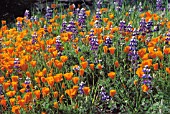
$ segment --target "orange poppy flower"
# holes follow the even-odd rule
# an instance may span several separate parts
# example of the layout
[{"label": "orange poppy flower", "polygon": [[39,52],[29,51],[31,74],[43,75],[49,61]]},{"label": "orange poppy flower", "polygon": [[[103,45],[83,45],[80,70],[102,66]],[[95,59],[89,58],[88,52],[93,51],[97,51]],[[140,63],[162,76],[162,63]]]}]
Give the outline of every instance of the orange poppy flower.
[{"label": "orange poppy flower", "polygon": [[30,63],[32,66],[33,67],[37,66],[36,65],[36,61],[31,61]]},{"label": "orange poppy flower", "polygon": [[139,80],[134,80],[134,85],[137,85],[138,81]]},{"label": "orange poppy flower", "polygon": [[138,77],[142,78],[143,74],[144,74],[143,69],[142,67],[141,67],[137,69],[136,73],[138,76]]},{"label": "orange poppy flower", "polygon": [[18,83],[16,82],[12,82],[11,84],[13,88],[13,90],[17,91],[18,85]]},{"label": "orange poppy flower", "polygon": [[110,90],[110,95],[111,97],[115,96],[116,92],[116,90]]},{"label": "orange poppy flower", "polygon": [[12,77],[12,82],[18,82],[18,76],[12,76],[11,79]]},{"label": "orange poppy flower", "polygon": [[26,100],[22,99],[18,101],[18,104],[22,107],[24,107],[26,102],[24,101]]},{"label": "orange poppy flower", "polygon": [[114,14],[109,14],[109,18],[112,19],[114,18]]},{"label": "orange poppy flower", "polygon": [[98,69],[102,70],[102,65],[99,63],[97,66]]},{"label": "orange poppy flower", "polygon": [[53,94],[54,98],[57,98],[59,94],[58,91],[55,91]]},{"label": "orange poppy flower", "polygon": [[145,85],[141,85],[143,86],[141,87],[143,92],[147,92],[149,90],[148,86],[144,84]]},{"label": "orange poppy flower", "polygon": [[108,73],[108,75],[111,79],[115,79],[114,78],[116,74],[115,72],[112,72]]},{"label": "orange poppy flower", "polygon": [[138,55],[142,58],[146,53],[146,48],[140,48],[142,49],[138,50]]},{"label": "orange poppy flower", "polygon": [[19,90],[22,94],[23,93],[27,90],[24,88],[23,88]]},{"label": "orange poppy flower", "polygon": [[87,16],[90,16],[90,10],[89,10],[85,12]]},{"label": "orange poppy flower", "polygon": [[166,48],[163,50],[166,55],[170,54],[170,48]]},{"label": "orange poppy flower", "polygon": [[66,56],[60,56],[60,59],[63,63],[67,61],[68,59],[68,57]]},{"label": "orange poppy flower", "polygon": [[88,62],[86,60],[85,62],[81,62],[81,65],[83,69],[86,69],[88,64]]},{"label": "orange poppy flower", "polygon": [[58,73],[60,74],[56,74],[54,77],[54,81],[57,83],[62,81],[63,80],[62,75],[62,73]]},{"label": "orange poppy flower", "polygon": [[94,64],[91,64],[89,65],[91,70],[94,70]]},{"label": "orange poppy flower", "polygon": [[115,51],[116,48],[114,47],[110,47],[109,50],[110,54],[113,55]]},{"label": "orange poppy flower", "polygon": [[68,94],[71,99],[75,97],[77,94],[77,90],[75,89],[67,89],[65,92]]},{"label": "orange poppy flower", "polygon": [[84,62],[85,60],[83,56],[82,57],[81,55],[80,60]]},{"label": "orange poppy flower", "polygon": [[126,53],[129,53],[130,49],[130,46],[126,46],[124,49],[125,54]]},{"label": "orange poppy flower", "polygon": [[79,72],[80,76],[83,76],[84,74],[84,69],[80,69]]},{"label": "orange poppy flower", "polygon": [[1,78],[0,76],[0,84],[2,84],[3,83],[5,79],[3,75]]},{"label": "orange poppy flower", "polygon": [[72,80],[74,84],[77,84],[79,80],[79,77],[73,77]]},{"label": "orange poppy flower", "polygon": [[20,114],[20,106],[12,106],[12,108],[11,112],[15,113],[16,114]]},{"label": "orange poppy flower", "polygon": [[170,29],[170,21],[168,21],[167,24],[167,28]]},{"label": "orange poppy flower", "polygon": [[83,87],[83,89],[82,89],[84,94],[87,95],[89,95],[90,91],[90,88],[88,87]]},{"label": "orange poppy flower", "polygon": [[116,60],[114,64],[117,68],[120,66],[119,62]]},{"label": "orange poppy flower", "polygon": [[10,91],[5,94],[9,97],[13,97],[16,93],[16,91]]},{"label": "orange poppy flower", "polygon": [[162,51],[156,51],[156,56],[160,59],[162,60],[163,59],[163,55]]},{"label": "orange poppy flower", "polygon": [[54,102],[53,105],[54,108],[58,108],[59,106],[58,107],[58,102]]},{"label": "orange poppy flower", "polygon": [[45,96],[50,92],[50,89],[47,87],[43,87],[42,90],[42,95]]},{"label": "orange poppy flower", "polygon": [[14,106],[16,98],[15,100],[15,98],[11,98],[9,99],[11,106]]},{"label": "orange poppy flower", "polygon": [[66,79],[67,80],[71,80],[73,75],[73,73],[71,72],[69,73],[65,73],[64,76]]},{"label": "orange poppy flower", "polygon": [[40,90],[35,90],[34,93],[36,97],[36,99],[40,99]]},{"label": "orange poppy flower", "polygon": [[170,68],[169,67],[165,67],[167,68],[165,69],[168,74],[170,74]]},{"label": "orange poppy flower", "polygon": [[54,78],[52,77],[47,77],[46,79],[49,86],[52,87],[53,87],[54,83]]},{"label": "orange poppy flower", "polygon": [[5,107],[6,107],[7,104],[5,99],[2,99],[0,102],[1,105]]},{"label": "orange poppy flower", "polygon": [[6,20],[1,20],[1,24],[4,25],[6,24]]},{"label": "orange poppy flower", "polygon": [[158,63],[155,63],[154,65],[153,63],[153,67],[156,72],[158,69]]},{"label": "orange poppy flower", "polygon": [[107,54],[108,50],[108,47],[107,46],[103,46],[104,53]]},{"label": "orange poppy flower", "polygon": [[9,82],[5,82],[4,84],[3,82],[3,89],[6,90],[7,90],[7,89],[10,85],[10,83]]},{"label": "orange poppy flower", "polygon": [[64,95],[62,94],[59,99],[59,102],[62,103],[63,101]]},{"label": "orange poppy flower", "polygon": [[53,8],[53,9],[57,7],[57,4],[53,4],[55,3],[51,4],[51,8]]},{"label": "orange poppy flower", "polygon": [[64,84],[63,82],[61,87],[64,89],[66,88],[65,82]]}]

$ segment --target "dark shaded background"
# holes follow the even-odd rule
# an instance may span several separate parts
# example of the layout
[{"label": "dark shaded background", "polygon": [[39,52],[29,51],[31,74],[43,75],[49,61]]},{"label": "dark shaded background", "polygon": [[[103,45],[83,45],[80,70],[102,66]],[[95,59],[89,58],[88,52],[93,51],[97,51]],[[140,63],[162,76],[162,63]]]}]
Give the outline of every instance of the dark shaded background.
[{"label": "dark shaded background", "polygon": [[[49,2],[47,3],[52,3],[57,0],[0,0],[0,21],[3,20],[6,20],[7,22],[7,24],[9,24],[16,21],[15,20],[15,19],[20,16],[23,17],[24,15],[24,13],[26,9],[30,11],[34,8],[41,6],[43,6],[45,7],[41,9],[45,9],[46,3]],[[67,8],[70,3],[74,3],[77,7],[78,4],[82,4],[84,3],[83,0],[58,0],[60,5],[64,4],[65,8],[66,6]],[[87,5],[92,5],[93,2],[90,2],[94,0],[84,0]],[[0,26],[1,26],[1,22],[0,22]]]}]

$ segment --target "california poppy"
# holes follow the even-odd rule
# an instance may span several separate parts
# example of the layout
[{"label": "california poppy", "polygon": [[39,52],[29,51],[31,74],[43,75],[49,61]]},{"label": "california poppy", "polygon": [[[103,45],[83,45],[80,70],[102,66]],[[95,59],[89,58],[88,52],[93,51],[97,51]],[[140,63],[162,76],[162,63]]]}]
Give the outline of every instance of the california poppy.
[{"label": "california poppy", "polygon": [[90,88],[88,87],[83,87],[83,89],[82,89],[84,94],[87,95],[89,95],[90,91]]},{"label": "california poppy", "polygon": [[90,69],[93,70],[94,70],[94,64],[90,64]]},{"label": "california poppy", "polygon": [[141,87],[143,92],[147,92],[149,90],[148,86],[144,84],[145,85],[141,85],[143,86]]},{"label": "california poppy", "polygon": [[39,99],[40,97],[40,90],[35,90],[34,93],[36,95],[36,99]]},{"label": "california poppy", "polygon": [[79,77],[73,77],[72,80],[74,84],[77,84],[79,80]]},{"label": "california poppy", "polygon": [[79,72],[80,76],[83,76],[84,74],[84,69],[80,69]]},{"label": "california poppy", "polygon": [[66,79],[67,80],[71,80],[73,75],[73,73],[71,72],[69,73],[65,73],[64,76]]},{"label": "california poppy", "polygon": [[54,108],[58,108],[58,102],[54,102],[53,105]]},{"label": "california poppy", "polygon": [[86,60],[85,62],[81,62],[81,65],[83,69],[86,69],[88,64],[88,62]]},{"label": "california poppy", "polygon": [[116,90],[110,90],[110,95],[111,97],[115,96],[116,92]]},{"label": "california poppy", "polygon": [[109,50],[110,54],[113,55],[116,49],[115,47],[110,47]]},{"label": "california poppy", "polygon": [[114,78],[116,74],[115,72],[112,72],[108,73],[108,75],[111,79],[115,79]]},{"label": "california poppy", "polygon": [[116,60],[114,63],[114,65],[118,68],[120,65],[118,61]]},{"label": "california poppy", "polygon": [[108,50],[108,47],[107,46],[103,46],[104,53],[107,54]]},{"label": "california poppy", "polygon": [[68,57],[66,56],[60,56],[60,59],[63,63],[67,61],[68,59]]}]

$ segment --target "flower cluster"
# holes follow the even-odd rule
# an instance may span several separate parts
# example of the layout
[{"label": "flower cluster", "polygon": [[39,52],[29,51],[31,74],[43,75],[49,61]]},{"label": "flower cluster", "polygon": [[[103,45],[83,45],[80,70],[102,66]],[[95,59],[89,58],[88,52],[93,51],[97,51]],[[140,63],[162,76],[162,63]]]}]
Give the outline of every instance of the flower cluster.
[{"label": "flower cluster", "polygon": [[144,65],[143,71],[144,73],[142,77],[143,81],[143,84],[147,85],[149,89],[150,87],[151,89],[151,82],[152,78],[150,74],[150,69],[147,64],[145,67]]}]

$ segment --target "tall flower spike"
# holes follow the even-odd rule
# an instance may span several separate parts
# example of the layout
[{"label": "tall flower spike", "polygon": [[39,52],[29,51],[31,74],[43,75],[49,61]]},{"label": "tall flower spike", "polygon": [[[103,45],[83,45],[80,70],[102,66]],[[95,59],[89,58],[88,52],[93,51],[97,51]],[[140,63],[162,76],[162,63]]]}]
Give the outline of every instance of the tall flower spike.
[{"label": "tall flower spike", "polygon": [[30,92],[30,88],[31,80],[28,76],[25,81],[26,86],[26,90],[24,91],[29,92]]},{"label": "tall flower spike", "polygon": [[104,42],[105,46],[110,47],[111,47],[112,43],[112,39],[108,36],[106,39],[105,44]]},{"label": "tall flower spike", "polygon": [[148,66],[149,65],[145,65],[145,67],[143,69],[144,75],[143,73],[142,79],[143,77],[143,82],[142,83],[146,85],[150,88],[151,88],[151,82],[152,78],[150,74],[150,70],[151,71]]},{"label": "tall flower spike", "polygon": [[48,21],[49,23],[49,21],[52,17],[53,13],[53,10],[48,6],[47,5],[45,17]]},{"label": "tall flower spike", "polygon": [[29,13],[30,15],[29,10],[26,10],[24,14],[24,18],[25,16],[27,21],[29,18]]},{"label": "tall flower spike", "polygon": [[61,39],[60,41],[60,36],[57,36],[56,41],[56,45],[55,43],[56,47],[57,52],[58,50],[58,55],[61,56],[62,54],[62,49],[61,51],[62,46]]},{"label": "tall flower spike", "polygon": [[101,91],[99,95],[101,96],[101,100],[104,101],[109,101],[111,98],[106,92],[105,88],[102,86],[101,89]]},{"label": "tall flower spike", "polygon": [[79,85],[79,89],[78,89],[80,94],[83,94],[83,88],[85,85],[84,81],[83,83],[82,81]]},{"label": "tall flower spike", "polygon": [[137,47],[138,44],[136,39],[134,35],[130,41],[130,45],[129,43],[130,48],[129,55],[128,53],[128,58],[131,62],[133,69],[136,69],[138,65],[137,60],[138,60]]},{"label": "tall flower spike", "polygon": [[17,31],[22,31],[22,22],[18,21],[17,24]]}]

